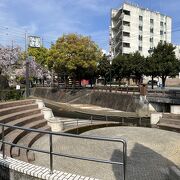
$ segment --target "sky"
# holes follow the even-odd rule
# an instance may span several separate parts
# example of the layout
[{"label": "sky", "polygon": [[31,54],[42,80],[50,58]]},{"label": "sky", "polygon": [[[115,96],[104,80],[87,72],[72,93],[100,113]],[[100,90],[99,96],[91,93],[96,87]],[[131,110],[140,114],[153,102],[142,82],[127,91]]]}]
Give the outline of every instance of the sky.
[{"label": "sky", "polygon": [[[49,47],[51,43],[56,41],[56,39],[64,34],[71,33],[76,33],[84,35],[89,36],[99,45],[99,47],[107,51],[108,51],[109,47],[109,34],[110,16],[110,12],[111,8],[119,8],[124,1],[125,0],[0,0],[0,44],[13,44],[21,44],[21,47],[24,43],[24,35],[26,30],[29,35],[36,35],[41,37],[45,46]],[[173,22],[172,31],[176,31],[172,35],[172,43],[176,44],[180,44],[180,28],[180,0],[132,0],[127,2],[129,2],[137,4],[142,7],[151,9],[162,13],[167,15],[171,17]]]}]

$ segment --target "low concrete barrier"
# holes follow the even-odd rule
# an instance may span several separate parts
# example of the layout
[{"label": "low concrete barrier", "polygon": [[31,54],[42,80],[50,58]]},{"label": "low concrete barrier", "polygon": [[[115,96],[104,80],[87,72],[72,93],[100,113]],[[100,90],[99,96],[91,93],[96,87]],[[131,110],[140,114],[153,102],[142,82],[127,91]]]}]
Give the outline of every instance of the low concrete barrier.
[{"label": "low concrete barrier", "polygon": [[180,180],[180,169],[176,168],[178,167],[173,166],[169,168],[169,180]]},{"label": "low concrete barrier", "polygon": [[180,114],[180,105],[171,105],[170,108],[170,112],[174,114]]},{"label": "low concrete barrier", "polygon": [[151,125],[156,125],[159,121],[162,116],[162,113],[154,112],[155,113],[151,113],[151,118],[150,116],[151,121]]},{"label": "low concrete barrier", "polygon": [[63,131],[64,128],[63,123],[63,122],[57,118],[53,117],[55,118],[52,118],[48,119],[48,124],[51,128],[51,131],[55,132],[59,132]]},{"label": "low concrete barrier", "polygon": [[38,166],[28,163],[21,161],[8,157],[5,159],[2,158],[2,154],[0,154],[0,179],[3,180],[37,180],[41,179],[50,180],[57,180],[77,179],[83,179],[87,178],[88,179],[96,180],[98,179],[87,177],[81,176],[69,173],[54,170],[52,174],[50,173],[50,169],[44,167]]}]

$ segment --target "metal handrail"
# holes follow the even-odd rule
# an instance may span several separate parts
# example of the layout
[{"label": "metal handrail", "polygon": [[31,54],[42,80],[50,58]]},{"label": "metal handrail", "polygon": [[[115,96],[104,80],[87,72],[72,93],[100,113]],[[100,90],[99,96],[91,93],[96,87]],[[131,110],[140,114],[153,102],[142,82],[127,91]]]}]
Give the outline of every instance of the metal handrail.
[{"label": "metal handrail", "polygon": [[[2,144],[3,159],[5,159],[5,144],[12,145],[10,146],[18,147],[24,149],[31,150],[37,152],[45,153],[50,155],[50,172],[52,175],[53,171],[53,155],[70,158],[82,160],[97,162],[101,163],[114,164],[123,166],[123,179],[125,180],[126,178],[126,170],[127,152],[127,144],[125,140],[123,139],[118,138],[100,137],[96,136],[78,135],[72,134],[60,132],[61,133],[34,129],[21,127],[17,126],[8,125],[3,123],[0,123],[0,125],[2,128],[2,138],[0,141]],[[98,140],[113,142],[118,142],[122,143],[123,147],[123,162],[119,162],[107,160],[99,159],[95,158],[85,157],[75,155],[71,155],[62,153],[53,152],[53,148],[52,137],[54,135],[63,136],[76,138],[94,140]],[[47,151],[30,147],[28,147],[12,143],[5,141],[4,131],[4,127],[6,127],[28,131],[46,134],[50,135],[49,136],[49,151]]]}]

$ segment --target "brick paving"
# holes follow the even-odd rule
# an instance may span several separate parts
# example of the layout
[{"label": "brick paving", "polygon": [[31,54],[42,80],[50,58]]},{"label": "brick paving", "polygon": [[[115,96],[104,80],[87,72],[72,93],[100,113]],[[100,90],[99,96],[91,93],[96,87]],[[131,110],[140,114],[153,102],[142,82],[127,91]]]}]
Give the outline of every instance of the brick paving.
[{"label": "brick paving", "polygon": [[[168,175],[169,167],[174,165],[180,168],[180,134],[173,132],[150,128],[130,127],[108,127],[89,131],[83,134],[89,135],[93,135],[111,137],[119,137],[123,138],[127,140],[128,147],[127,170],[127,180],[168,180]],[[65,137],[61,137],[55,136],[53,139],[53,145],[54,152],[58,152],[89,157],[91,157],[103,159],[107,159],[115,161],[122,161],[122,145],[117,143],[86,140]],[[54,159],[54,169],[67,172],[74,174],[80,174],[83,176],[93,177],[95,178],[109,180],[122,180],[122,166],[103,164],[97,163],[78,160],[60,157],[55,156]],[[49,167],[49,156],[45,154],[36,153],[36,161],[33,163],[44,166]],[[34,147],[38,148],[42,148],[45,150],[49,150],[48,144],[49,136],[44,136],[35,143]]]}]

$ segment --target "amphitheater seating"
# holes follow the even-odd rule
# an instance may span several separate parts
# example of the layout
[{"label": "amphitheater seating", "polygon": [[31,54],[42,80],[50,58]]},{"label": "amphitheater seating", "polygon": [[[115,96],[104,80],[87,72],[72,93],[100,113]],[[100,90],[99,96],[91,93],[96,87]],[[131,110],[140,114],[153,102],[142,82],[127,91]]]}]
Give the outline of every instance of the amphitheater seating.
[{"label": "amphitheater seating", "polygon": [[176,114],[169,113],[165,113],[165,115],[164,113],[161,119],[160,117],[160,120],[158,124],[159,128],[163,129],[168,130],[179,132],[180,132],[180,115]]},{"label": "amphitheater seating", "polygon": [[[24,127],[25,128],[29,128],[43,130],[47,131],[51,129],[50,128],[47,124],[47,122],[44,118],[43,114],[41,114],[41,110],[37,108],[39,107],[38,106],[33,99],[29,99],[31,100],[26,100],[7,102],[0,103],[0,123],[4,123],[8,125]],[[40,133],[21,130],[8,127],[5,127],[4,130],[5,140],[8,142],[20,145],[22,146],[31,147],[35,141],[39,139],[40,137],[44,135],[45,134]],[[31,160],[34,160],[33,153],[28,151],[28,150],[8,145],[5,145],[5,154],[8,156],[12,157],[16,157],[16,158],[27,162]],[[2,129],[0,126],[0,140],[2,137]],[[1,151],[2,149],[2,145],[0,145]]]}]

